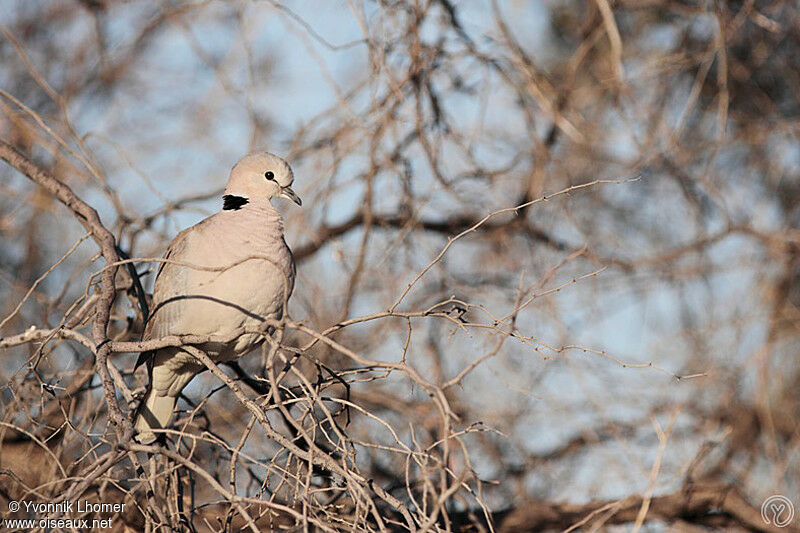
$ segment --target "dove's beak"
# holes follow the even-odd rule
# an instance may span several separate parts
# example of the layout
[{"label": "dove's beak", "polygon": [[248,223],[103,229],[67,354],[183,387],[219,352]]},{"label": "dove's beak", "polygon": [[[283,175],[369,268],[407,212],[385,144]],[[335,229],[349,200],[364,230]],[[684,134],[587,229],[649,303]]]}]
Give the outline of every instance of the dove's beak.
[{"label": "dove's beak", "polygon": [[302,201],[296,193],[288,186],[282,187],[280,196],[291,200],[299,206],[302,206]]}]

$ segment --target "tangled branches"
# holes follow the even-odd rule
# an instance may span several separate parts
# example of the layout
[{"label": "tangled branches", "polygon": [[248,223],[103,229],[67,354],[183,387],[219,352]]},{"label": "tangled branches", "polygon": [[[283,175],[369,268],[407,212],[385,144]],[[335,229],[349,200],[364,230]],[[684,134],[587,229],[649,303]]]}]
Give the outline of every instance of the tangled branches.
[{"label": "tangled branches", "polygon": [[[798,504],[797,308],[800,302],[800,166],[797,161],[798,80],[793,66],[800,44],[797,7],[785,2],[700,3],[579,1],[458,3],[447,0],[347,3],[348,9],[288,2],[49,2],[30,0],[1,15],[0,168],[0,295],[0,518],[47,521],[110,520],[115,530],[531,530],[598,529],[604,524],[778,530],[763,519],[757,506],[776,493]],[[196,347],[210,338],[195,335],[140,341],[155,270],[174,233],[216,209],[227,164],[256,149],[269,149],[291,161],[305,208],[286,214],[287,239],[298,264],[298,279],[288,316],[253,332],[266,342],[236,365],[216,365]],[[134,443],[130,415],[142,396],[146,375],[133,367],[139,351],[180,344],[208,368],[186,391],[164,447]]]}]

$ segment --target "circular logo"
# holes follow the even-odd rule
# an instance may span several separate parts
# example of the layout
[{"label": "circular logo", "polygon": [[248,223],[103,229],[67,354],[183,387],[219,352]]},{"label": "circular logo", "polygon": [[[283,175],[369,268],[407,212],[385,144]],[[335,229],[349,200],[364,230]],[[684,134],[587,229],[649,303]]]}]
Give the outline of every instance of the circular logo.
[{"label": "circular logo", "polygon": [[768,525],[773,525],[779,528],[786,527],[792,522],[795,513],[793,505],[789,499],[782,495],[773,495],[766,499],[761,506],[761,516],[763,521]]}]

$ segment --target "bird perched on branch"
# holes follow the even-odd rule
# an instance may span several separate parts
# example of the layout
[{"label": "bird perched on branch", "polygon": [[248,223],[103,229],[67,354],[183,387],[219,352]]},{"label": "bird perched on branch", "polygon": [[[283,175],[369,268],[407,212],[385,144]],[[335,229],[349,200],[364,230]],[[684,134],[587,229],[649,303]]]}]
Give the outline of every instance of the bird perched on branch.
[{"label": "bird perched on branch", "polygon": [[[301,200],[291,188],[293,177],[292,169],[282,158],[266,152],[247,155],[233,167],[224,193],[221,211],[178,234],[170,245],[158,270],[153,297],[153,311],[145,326],[143,340],[155,339],[170,335],[232,336],[242,327],[258,327],[266,321],[281,318],[294,286],[295,266],[291,252],[284,239],[282,218],[270,200],[281,196],[301,205]],[[134,425],[138,433],[135,440],[148,445],[157,439],[153,430],[166,428],[170,423],[178,396],[193,377],[206,368],[203,364],[180,347],[169,347],[141,354],[136,365],[147,362],[150,377],[146,394],[137,411]],[[195,345],[216,362],[236,360],[264,340],[258,333],[245,333],[229,341],[207,342]]]}]

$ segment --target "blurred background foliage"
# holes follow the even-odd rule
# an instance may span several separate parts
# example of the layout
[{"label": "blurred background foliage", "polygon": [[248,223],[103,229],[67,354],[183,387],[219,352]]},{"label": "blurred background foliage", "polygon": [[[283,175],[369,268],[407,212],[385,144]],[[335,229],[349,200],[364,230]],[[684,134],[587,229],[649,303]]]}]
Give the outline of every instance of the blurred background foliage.
[{"label": "blurred background foliage", "polygon": [[[335,340],[378,362],[404,360],[443,391],[464,433],[474,494],[455,494],[443,508],[455,514],[477,509],[478,498],[494,510],[518,511],[522,530],[567,529],[595,507],[559,508],[555,501],[575,505],[684,494],[693,483],[736,488],[755,509],[774,492],[800,503],[798,400],[800,320],[800,9],[795,1],[453,1],[232,2],[4,0],[0,16],[0,135],[94,206],[129,257],[158,258],[176,232],[215,211],[231,165],[248,151],[267,149],[290,160],[304,208],[280,205],[299,271],[289,315],[320,331],[347,319],[385,311],[454,236],[495,211],[513,206],[458,240],[414,286],[397,310],[420,311],[453,297],[463,304],[441,307],[469,327],[457,327],[452,320],[387,318],[355,324],[335,333]],[[99,268],[90,238],[49,271],[85,232],[59,204],[10,167],[0,167],[0,294],[3,316],[0,337],[59,325]],[[87,400],[46,418],[47,404],[78,375],[90,352],[64,340],[46,345],[7,346],[1,356],[3,469],[26,430],[44,440],[59,431],[58,458],[83,458],[88,445],[69,433],[108,431],[96,379],[82,384]],[[442,423],[426,393],[403,374],[354,373],[350,401],[388,422],[409,446],[436,444]],[[247,420],[243,407],[207,375],[186,391],[194,403],[215,392],[202,408],[217,433],[236,442]],[[386,487],[406,487],[403,456],[356,445],[361,472]],[[730,521],[653,506],[647,526],[757,527],[731,512]],[[113,333],[120,339],[138,339],[137,310],[121,295],[114,310]],[[347,431],[354,440],[387,444],[392,438],[355,412]],[[352,369],[353,363],[337,351],[316,346],[312,355],[333,370]],[[131,389],[144,386],[144,373],[132,374],[135,353],[113,358]],[[635,523],[635,513],[603,515],[609,523]],[[206,468],[224,470],[224,460],[208,449]],[[42,484],[49,474],[17,472],[30,485]],[[138,263],[146,287],[153,285],[152,264]],[[15,480],[0,475],[6,498],[19,489]],[[475,361],[481,362],[456,385],[443,386]],[[257,374],[261,359],[253,354],[242,365]],[[263,455],[266,443],[256,440],[247,446]],[[516,527],[504,513],[494,526]]]}]

